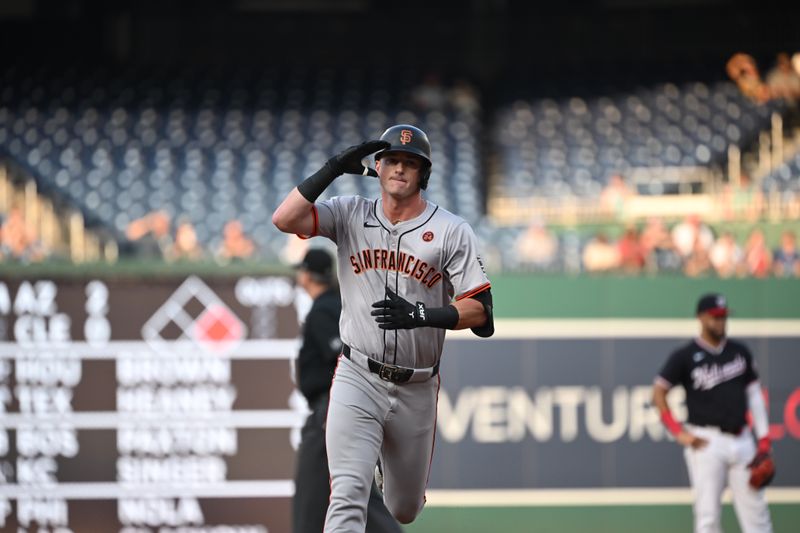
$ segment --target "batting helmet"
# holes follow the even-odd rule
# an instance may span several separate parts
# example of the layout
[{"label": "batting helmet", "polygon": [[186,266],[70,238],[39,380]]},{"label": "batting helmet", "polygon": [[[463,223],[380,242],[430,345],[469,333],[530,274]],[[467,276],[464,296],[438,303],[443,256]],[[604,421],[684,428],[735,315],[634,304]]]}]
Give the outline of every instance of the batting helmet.
[{"label": "batting helmet", "polygon": [[420,184],[421,189],[426,189],[430,176],[432,163],[431,158],[431,145],[425,132],[418,128],[407,124],[401,124],[390,127],[381,135],[380,140],[389,142],[390,146],[384,150],[379,151],[375,155],[375,159],[378,160],[388,152],[406,152],[414,154],[423,158],[426,164],[422,170]]}]

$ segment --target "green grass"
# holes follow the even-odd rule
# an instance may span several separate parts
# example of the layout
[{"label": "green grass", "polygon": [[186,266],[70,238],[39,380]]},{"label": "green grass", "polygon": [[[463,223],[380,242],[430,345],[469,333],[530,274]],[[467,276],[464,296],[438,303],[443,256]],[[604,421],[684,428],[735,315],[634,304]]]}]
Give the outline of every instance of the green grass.
[{"label": "green grass", "polygon": [[[618,506],[474,508],[432,507],[426,508],[414,523],[403,528],[408,533],[634,533],[671,533],[692,531],[692,512],[689,506],[679,505]],[[798,531],[800,522],[800,504],[774,504],[770,506],[775,533],[790,533]],[[725,505],[723,511],[723,528],[726,533],[736,533],[740,531],[731,505]]]}]

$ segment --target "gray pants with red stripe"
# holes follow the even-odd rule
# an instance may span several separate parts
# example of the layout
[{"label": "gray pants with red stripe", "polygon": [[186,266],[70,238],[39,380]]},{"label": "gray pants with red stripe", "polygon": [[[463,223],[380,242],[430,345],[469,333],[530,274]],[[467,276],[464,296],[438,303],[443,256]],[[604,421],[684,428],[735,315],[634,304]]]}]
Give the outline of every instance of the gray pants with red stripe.
[{"label": "gray pants with red stripe", "polygon": [[365,531],[368,499],[378,457],[382,460],[384,479],[384,500],[388,509],[402,523],[409,523],[417,517],[425,503],[425,493],[433,450],[439,382],[438,376],[421,382],[396,384],[382,380],[379,376],[341,356],[331,390],[326,428],[326,441],[331,480],[331,498],[326,519],[324,533],[360,533]]}]

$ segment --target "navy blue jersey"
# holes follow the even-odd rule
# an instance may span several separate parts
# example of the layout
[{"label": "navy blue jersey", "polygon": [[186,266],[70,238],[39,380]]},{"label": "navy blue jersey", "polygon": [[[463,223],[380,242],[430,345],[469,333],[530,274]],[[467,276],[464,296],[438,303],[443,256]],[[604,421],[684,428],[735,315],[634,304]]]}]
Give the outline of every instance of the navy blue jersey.
[{"label": "navy blue jersey", "polygon": [[673,352],[660,372],[656,381],[667,388],[680,384],[685,388],[689,423],[704,426],[717,426],[728,432],[736,433],[746,425],[746,416],[748,405],[746,390],[747,386],[758,378],[754,365],[752,354],[744,344],[728,339],[719,347],[715,349],[700,339],[696,339]]}]

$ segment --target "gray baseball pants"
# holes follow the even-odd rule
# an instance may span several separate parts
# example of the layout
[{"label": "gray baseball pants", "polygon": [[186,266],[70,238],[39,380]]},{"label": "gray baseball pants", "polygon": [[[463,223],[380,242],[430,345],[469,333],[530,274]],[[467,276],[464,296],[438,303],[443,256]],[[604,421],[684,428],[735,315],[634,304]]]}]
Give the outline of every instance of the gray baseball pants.
[{"label": "gray baseball pants", "polygon": [[434,442],[439,376],[421,382],[398,384],[385,381],[375,374],[344,357],[340,357],[331,390],[327,422],[326,441],[331,480],[331,498],[326,518],[324,533],[361,533],[365,531],[368,499],[378,457],[382,461],[384,477],[384,499],[386,506],[400,523],[409,523],[415,519],[423,508]]}]

